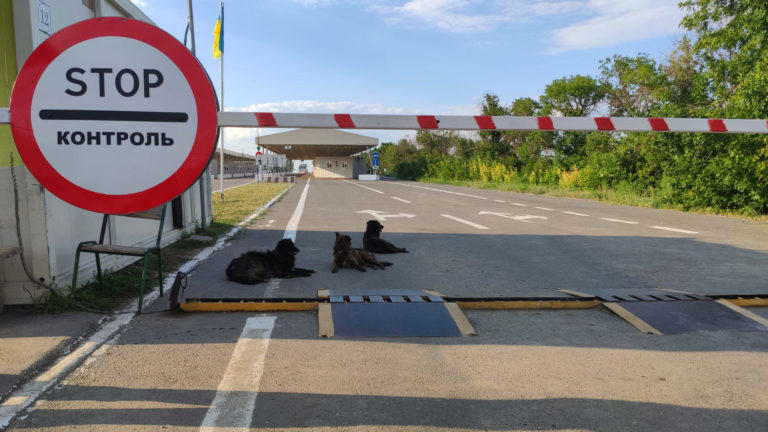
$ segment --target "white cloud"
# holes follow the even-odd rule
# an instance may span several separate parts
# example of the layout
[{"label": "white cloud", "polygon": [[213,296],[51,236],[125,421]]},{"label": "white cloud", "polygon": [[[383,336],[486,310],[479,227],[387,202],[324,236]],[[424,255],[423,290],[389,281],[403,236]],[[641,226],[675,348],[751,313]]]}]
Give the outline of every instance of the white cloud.
[{"label": "white cloud", "polygon": [[[581,7],[583,2],[576,0],[490,0],[479,1],[459,0],[409,0],[401,6],[388,6],[375,1],[371,5],[371,9],[385,16],[387,21],[393,24],[398,24],[426,26],[454,33],[463,33],[489,31],[503,24],[526,21],[532,17],[566,13]],[[477,6],[483,6],[485,12],[480,13]]]},{"label": "white cloud", "polygon": [[606,0],[590,0],[585,3],[585,8],[595,12],[595,17],[570,26],[554,30],[550,35],[548,53],[555,54],[567,51],[583,50],[600,46],[610,46],[622,43],[633,42],[655,37],[673,34],[679,31],[679,24],[685,12],[677,6],[677,0],[624,0],[620,1]]},{"label": "white cloud", "polygon": [[305,112],[328,113],[358,113],[401,114],[406,113],[407,109],[399,107],[392,107],[379,104],[371,104],[359,103],[348,101],[327,101],[305,100],[292,100],[294,101],[270,102],[250,105],[246,107],[232,108],[227,108],[227,111],[250,111],[273,112]]},{"label": "white cloud", "polygon": [[147,0],[131,0],[132,3],[138,7],[143,8],[147,6],[148,5]]}]

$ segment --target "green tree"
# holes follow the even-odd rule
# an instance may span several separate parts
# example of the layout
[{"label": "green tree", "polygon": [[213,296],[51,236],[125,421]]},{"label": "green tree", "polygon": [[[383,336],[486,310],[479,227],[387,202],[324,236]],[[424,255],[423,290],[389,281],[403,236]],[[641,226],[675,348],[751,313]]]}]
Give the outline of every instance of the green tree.
[{"label": "green tree", "polygon": [[596,108],[605,98],[608,90],[606,86],[595,79],[588,76],[576,75],[555,80],[545,87],[544,95],[540,98],[542,106],[548,114],[567,116],[588,116],[594,112]]}]

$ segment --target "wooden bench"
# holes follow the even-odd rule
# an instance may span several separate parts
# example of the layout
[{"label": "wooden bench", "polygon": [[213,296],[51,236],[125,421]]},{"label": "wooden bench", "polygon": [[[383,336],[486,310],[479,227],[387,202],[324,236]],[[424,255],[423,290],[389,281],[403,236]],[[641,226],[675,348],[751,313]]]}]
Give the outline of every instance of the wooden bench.
[{"label": "wooden bench", "polygon": [[82,242],[77,245],[72,283],[72,290],[76,290],[80,252],[95,254],[98,280],[100,287],[104,287],[100,259],[101,254],[109,255],[138,256],[143,257],[143,267],[137,313],[141,313],[146,282],[147,271],[150,254],[156,254],[158,261],[158,273],[159,291],[161,298],[163,294],[163,280],[161,240],[162,236],[167,204],[146,211],[121,215],[118,216],[160,220],[155,245],[149,247],[125,246],[104,243],[107,226],[109,222],[109,215],[104,214],[99,240]]}]

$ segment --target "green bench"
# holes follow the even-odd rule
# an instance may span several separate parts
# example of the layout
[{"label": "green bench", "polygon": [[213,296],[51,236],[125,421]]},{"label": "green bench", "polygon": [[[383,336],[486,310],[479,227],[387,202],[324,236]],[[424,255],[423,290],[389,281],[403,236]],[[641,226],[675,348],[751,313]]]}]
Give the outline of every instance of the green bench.
[{"label": "green bench", "polygon": [[147,271],[149,259],[152,254],[157,254],[159,291],[162,298],[163,294],[163,280],[161,240],[162,236],[167,204],[141,212],[126,214],[119,216],[159,220],[159,224],[155,244],[149,247],[125,246],[104,243],[107,226],[109,222],[109,215],[104,214],[99,240],[82,242],[77,245],[72,282],[72,290],[76,290],[80,253],[91,253],[95,254],[98,281],[101,288],[103,283],[100,255],[143,256],[143,267],[137,313],[140,314],[143,306],[143,297],[146,285]]}]

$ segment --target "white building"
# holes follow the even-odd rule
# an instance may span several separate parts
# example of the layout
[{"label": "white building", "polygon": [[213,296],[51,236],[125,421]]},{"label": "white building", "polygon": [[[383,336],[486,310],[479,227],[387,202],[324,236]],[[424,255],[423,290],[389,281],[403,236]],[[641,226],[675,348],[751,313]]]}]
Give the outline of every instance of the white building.
[{"label": "white building", "polygon": [[[14,153],[20,200],[19,205],[24,258],[34,277],[54,284],[60,288],[67,288],[71,282],[75,248],[79,242],[98,239],[102,215],[78,209],[47,192],[29,172],[18,157],[11,135],[9,125],[4,124],[0,126],[0,247],[18,247],[9,154]],[[16,74],[32,51],[51,34],[75,22],[102,16],[121,16],[153,23],[129,0],[1,0],[0,5],[0,107],[7,107]],[[168,206],[162,243],[169,244],[200,225],[203,213],[207,223],[211,220],[210,179],[206,180],[202,193],[198,181]],[[0,261],[0,293],[5,304],[26,304],[43,299],[46,292],[30,282],[24,273],[18,255]],[[153,243],[156,237],[157,221],[111,216],[108,237],[113,244],[145,246]],[[95,267],[93,254],[81,254],[79,282],[91,280]],[[102,256],[102,266],[106,269],[117,269],[137,260],[131,257]],[[48,22],[39,22],[41,9],[48,12]]]},{"label": "white building", "polygon": [[320,129],[304,128],[268,135],[260,136],[260,143],[292,160],[313,160],[313,178],[356,178],[360,174],[366,174],[366,158],[362,153],[378,146],[378,139],[354,133],[332,129]]}]

